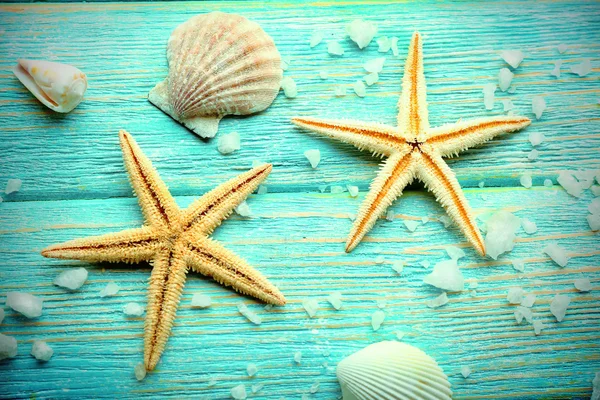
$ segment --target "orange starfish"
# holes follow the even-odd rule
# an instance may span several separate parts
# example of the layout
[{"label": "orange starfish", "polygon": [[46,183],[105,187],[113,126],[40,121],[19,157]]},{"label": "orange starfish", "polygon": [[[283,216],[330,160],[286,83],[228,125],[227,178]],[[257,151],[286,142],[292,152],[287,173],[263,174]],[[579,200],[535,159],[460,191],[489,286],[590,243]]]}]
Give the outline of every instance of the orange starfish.
[{"label": "orange starfish", "polygon": [[401,95],[398,105],[398,127],[348,120],[330,120],[302,117],[293,118],[292,122],[301,127],[318,132],[353,145],[361,150],[366,149],[377,155],[388,157],[371,187],[355,221],[346,244],[346,252],[352,251],[394,200],[401,195],[404,188],[417,177],[433,193],[466,237],[481,255],[485,255],[485,244],[457,179],[442,157],[451,157],[468,148],[485,142],[499,134],[518,130],[530,124],[530,120],[525,117],[502,116],[482,118],[449,124],[436,128],[429,127],[422,53],[422,41],[419,32],[414,32],[405,66]]}]

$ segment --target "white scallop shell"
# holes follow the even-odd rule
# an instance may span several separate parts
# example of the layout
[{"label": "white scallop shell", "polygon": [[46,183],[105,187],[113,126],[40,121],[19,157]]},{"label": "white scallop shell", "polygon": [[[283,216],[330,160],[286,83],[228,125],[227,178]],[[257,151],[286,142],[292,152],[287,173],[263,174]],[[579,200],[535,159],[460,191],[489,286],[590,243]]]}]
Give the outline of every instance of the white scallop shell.
[{"label": "white scallop shell", "polygon": [[177,27],[172,33],[168,43],[167,56],[169,67],[169,76],[149,92],[149,101],[166,113],[202,137],[215,137],[220,119],[226,115],[246,115],[261,111],[270,106],[279,91],[282,74],[280,56],[271,37],[256,23],[238,15],[214,12],[193,17]]},{"label": "white scallop shell", "polygon": [[401,399],[428,400],[438,400],[451,399],[452,394],[447,376],[432,358],[416,347],[404,343],[393,341],[383,341],[369,346],[347,357],[337,365],[337,376],[342,389],[343,400],[397,400]]},{"label": "white scallop shell", "polygon": [[37,60],[19,59],[17,65],[13,68],[13,72],[16,76],[39,101],[54,111],[62,113],[67,113],[74,109],[82,100],[87,87],[87,77],[82,71],[70,65],[53,62]]}]

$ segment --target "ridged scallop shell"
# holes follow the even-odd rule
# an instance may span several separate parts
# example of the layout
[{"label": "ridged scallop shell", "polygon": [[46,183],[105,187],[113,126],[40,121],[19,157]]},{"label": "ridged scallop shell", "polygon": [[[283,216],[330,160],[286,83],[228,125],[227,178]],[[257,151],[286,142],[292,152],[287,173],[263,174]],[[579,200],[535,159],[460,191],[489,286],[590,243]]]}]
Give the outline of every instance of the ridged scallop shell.
[{"label": "ridged scallop shell", "polygon": [[448,378],[434,360],[420,349],[404,343],[393,341],[385,341],[373,344],[343,359],[337,366],[337,376],[342,389],[343,400],[397,400],[401,399],[428,400],[450,400],[452,395]]},{"label": "ridged scallop shell", "polygon": [[39,101],[54,111],[62,113],[67,113],[74,109],[82,100],[87,87],[87,78],[85,74],[77,68],[70,65],[53,62],[38,60],[19,59],[17,64],[13,69],[14,74]]},{"label": "ridged scallop shell", "polygon": [[169,67],[169,76],[149,92],[149,101],[166,113],[202,137],[215,137],[220,119],[226,115],[246,115],[261,111],[270,106],[279,91],[282,74],[280,56],[271,37],[256,23],[238,15],[214,12],[193,17],[177,27],[172,33],[168,43],[167,56]]}]

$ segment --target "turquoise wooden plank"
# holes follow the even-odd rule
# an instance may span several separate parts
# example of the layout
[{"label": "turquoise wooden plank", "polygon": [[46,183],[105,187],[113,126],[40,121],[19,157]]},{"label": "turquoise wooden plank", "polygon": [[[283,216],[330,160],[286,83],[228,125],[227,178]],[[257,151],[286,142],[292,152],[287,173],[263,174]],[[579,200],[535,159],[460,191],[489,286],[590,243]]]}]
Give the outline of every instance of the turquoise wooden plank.
[{"label": "turquoise wooden plank", "polygon": [[[0,5],[0,131],[0,186],[9,178],[23,179],[22,191],[5,197],[0,207],[0,295],[10,290],[26,290],[45,298],[45,313],[39,320],[26,320],[9,311],[0,332],[18,337],[19,357],[0,362],[1,398],[126,397],[229,398],[229,389],[240,383],[266,385],[254,398],[301,398],[315,381],[321,386],[310,398],[329,399],[339,396],[334,367],[343,357],[368,344],[406,332],[406,340],[433,355],[450,377],[456,398],[590,398],[593,374],[600,369],[599,315],[600,248],[585,219],[591,194],[575,200],[558,187],[542,188],[544,178],[556,179],[558,170],[599,169],[598,78],[598,2],[448,2],[395,3],[358,1],[309,3],[281,2],[136,3]],[[129,301],[144,303],[149,268],[107,264],[97,265],[43,259],[38,252],[49,243],[137,226],[143,222],[123,169],[116,131],[122,127],[132,132],[183,206],[218,183],[248,168],[255,159],[273,162],[276,168],[267,182],[269,194],[252,196],[253,219],[230,218],[214,235],[277,283],[291,303],[267,312],[260,304],[194,274],[190,274],[171,339],[157,371],[138,383],[131,369],[141,359],[143,318],[125,318],[121,308]],[[530,237],[521,231],[514,251],[496,261],[478,257],[455,229],[446,229],[438,220],[443,211],[419,184],[411,187],[393,207],[394,221],[382,220],[350,256],[342,248],[354,214],[376,172],[378,160],[343,144],[305,134],[288,124],[293,115],[351,116],[394,124],[406,48],[413,28],[425,34],[425,64],[432,126],[465,117],[502,114],[501,99],[512,99],[518,109],[531,118],[530,103],[533,95],[543,95],[549,105],[543,117],[524,131],[498,139],[449,161],[478,216],[503,208],[537,223],[540,231]],[[278,97],[270,109],[256,116],[223,119],[220,133],[239,131],[243,149],[225,158],[216,151],[216,140],[203,142],[146,102],[146,92],[166,75],[165,42],[173,28],[194,14],[216,10],[241,13],[261,24],[291,63],[286,73],[297,81],[300,95],[294,100]],[[9,72],[17,57],[55,58],[78,66],[88,73],[90,84],[86,100],[72,114],[60,117],[42,108]],[[332,94],[335,83],[350,84],[364,75],[363,61],[379,56],[374,43],[362,52],[342,37],[344,25],[355,17],[367,17],[378,24],[381,35],[399,36],[400,57],[388,55],[381,79],[362,100],[351,94],[339,99]],[[439,293],[421,282],[427,271],[419,263],[441,261],[447,244],[463,246],[468,256],[459,263],[467,280],[480,283],[474,296],[467,291],[450,295],[450,304],[433,311],[424,304]],[[494,111],[484,111],[481,90],[504,65],[498,54],[506,49],[522,49],[527,57],[516,72],[514,94],[498,92]],[[533,311],[548,327],[536,338],[530,325],[516,325],[505,293],[516,284],[539,296]],[[52,285],[52,278],[65,269],[83,265],[90,271],[90,279],[80,291],[71,294]],[[311,50],[307,42],[315,29],[325,30],[328,38],[340,39],[347,53],[341,60],[326,55],[325,43]],[[561,270],[540,251],[553,240],[566,247],[574,258]],[[548,309],[554,293],[567,293],[572,301],[565,320],[557,324]],[[56,352],[49,364],[39,364],[28,353],[33,339],[46,339]],[[339,185],[357,184],[363,193],[358,197],[317,193],[319,185]],[[527,161],[529,132],[543,132],[547,137],[535,162]],[[237,302],[244,301],[263,316],[263,325],[253,326],[236,312]],[[384,326],[373,333],[369,319],[381,299],[386,299]],[[189,307],[192,293],[209,293],[215,305],[205,311]],[[567,73],[568,68],[590,57],[595,71],[583,78]],[[323,162],[313,171],[301,153],[308,148],[320,148]],[[300,304],[306,298],[320,299],[318,318],[309,319]],[[332,291],[344,292],[344,309],[335,312],[324,299]],[[410,234],[401,221],[425,216],[433,220]],[[122,288],[114,298],[100,299],[98,293],[110,280]],[[590,277],[594,290],[578,294],[573,286],[574,278]],[[534,174],[534,189],[520,188],[518,178],[526,171]],[[526,259],[526,272],[520,275],[510,267],[512,259]],[[390,264],[400,259],[409,263],[402,276],[395,275]],[[561,79],[549,75],[554,60],[564,60]],[[248,378],[244,368],[250,361],[259,365],[258,377]],[[461,365],[470,365],[474,374],[466,381],[460,374]],[[294,352],[303,351],[303,363],[297,366],[292,359]],[[558,43],[569,44],[566,54],[556,52]],[[330,72],[328,81],[317,77],[320,69]]]}]

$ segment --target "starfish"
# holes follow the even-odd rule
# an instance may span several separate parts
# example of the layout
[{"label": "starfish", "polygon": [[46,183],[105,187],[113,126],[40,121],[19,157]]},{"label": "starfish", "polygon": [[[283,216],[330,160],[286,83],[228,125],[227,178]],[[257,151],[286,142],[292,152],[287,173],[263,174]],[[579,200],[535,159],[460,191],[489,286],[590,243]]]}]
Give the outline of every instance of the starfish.
[{"label": "starfish", "polygon": [[264,164],[238,176],[219,186],[198,199],[185,210],[179,208],[155,169],[134,140],[126,131],[121,130],[119,134],[125,165],[145,219],[145,226],[119,232],[73,240],[48,247],[41,252],[44,257],[81,260],[91,262],[122,262],[134,264],[145,261],[150,262],[153,268],[150,277],[144,339],[144,362],[146,370],[150,371],[155,368],[164,349],[172,327],[188,269],[213,278],[222,285],[232,287],[237,291],[257,298],[271,304],[284,305],[286,300],[279,290],[257,271],[236,255],[208,236],[271,172],[272,164]]},{"label": "starfish", "polygon": [[485,245],[459,183],[454,174],[442,158],[451,157],[468,148],[485,142],[499,134],[516,131],[530,124],[529,118],[518,116],[502,116],[481,118],[430,128],[426,99],[426,88],[423,65],[421,35],[415,31],[409,47],[402,84],[402,90],[398,105],[399,112],[396,127],[377,123],[369,123],[351,120],[334,120],[299,117],[291,119],[294,124],[356,146],[359,150],[368,149],[376,155],[388,157],[372,184],[356,218],[346,243],[346,252],[352,251],[393,201],[401,195],[404,188],[416,178],[422,181],[435,196],[472,245],[481,255],[485,255]]}]

